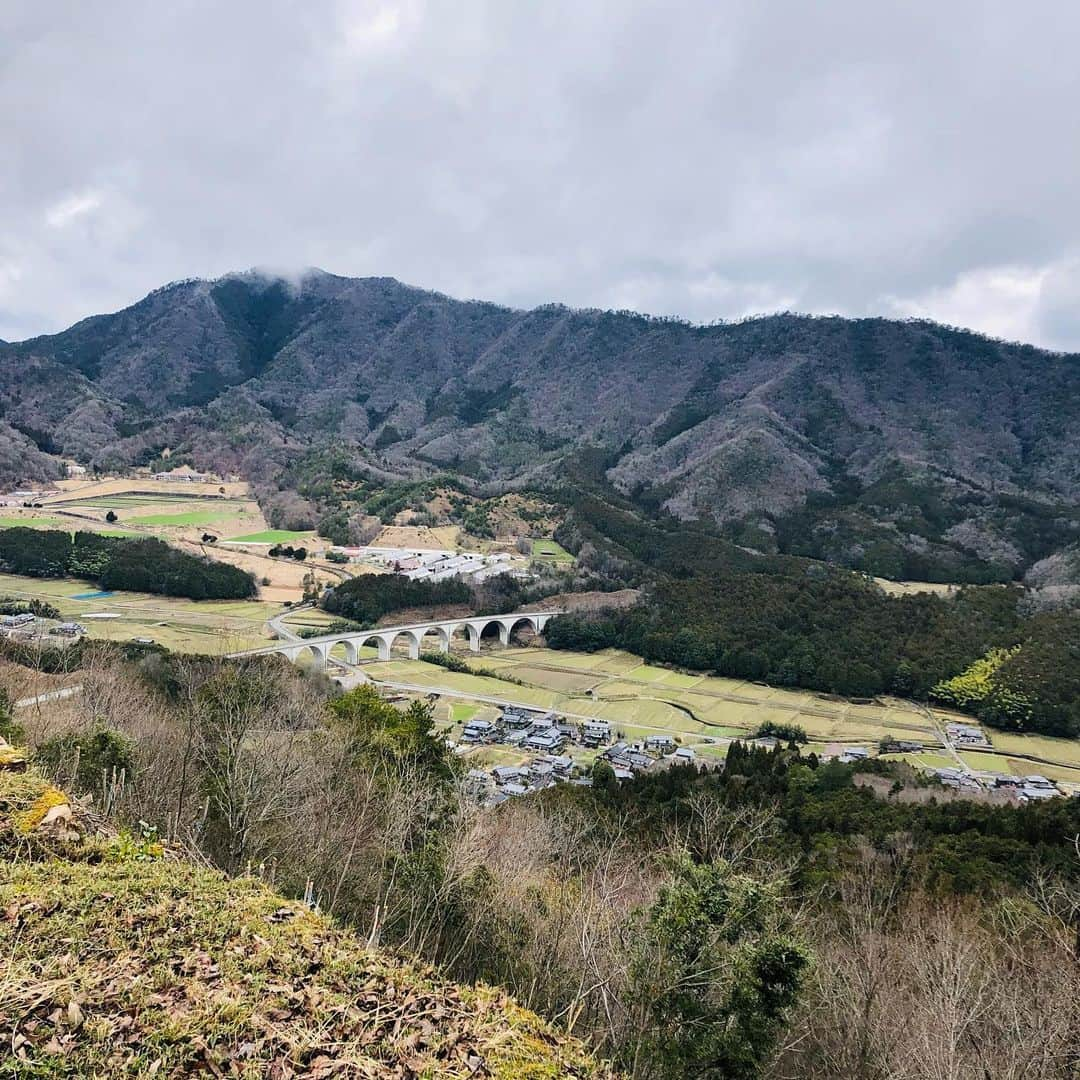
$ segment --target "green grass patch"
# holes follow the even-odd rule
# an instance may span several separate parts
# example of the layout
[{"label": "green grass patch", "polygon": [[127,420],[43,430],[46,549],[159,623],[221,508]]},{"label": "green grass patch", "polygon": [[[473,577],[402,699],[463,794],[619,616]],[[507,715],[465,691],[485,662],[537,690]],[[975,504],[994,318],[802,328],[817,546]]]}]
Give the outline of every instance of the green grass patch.
[{"label": "green grass patch", "polygon": [[311,540],[314,534],[310,531],[306,532],[271,529],[261,532],[226,538],[232,543],[264,543],[268,544],[285,543],[293,543],[299,540]]},{"label": "green grass patch", "polygon": [[450,721],[456,724],[464,724],[472,720],[481,707],[478,704],[455,702],[450,704]]},{"label": "green grass patch", "polygon": [[[884,760],[893,760],[904,761],[913,766],[928,769],[955,767],[957,763],[950,757],[932,753],[901,753],[897,754],[881,755]],[[1004,769],[1000,771],[1008,771]]]},{"label": "green grass patch", "polygon": [[175,513],[142,515],[126,519],[130,524],[152,526],[170,526],[201,525],[228,520],[237,516],[235,509],[224,507],[219,510],[199,510]]},{"label": "green grass patch", "polygon": [[568,551],[555,541],[551,539],[539,539],[532,540],[532,556],[541,559],[546,562],[558,562],[571,563],[575,561],[573,556]]},{"label": "green grass patch", "polygon": [[40,516],[11,516],[0,518],[0,528],[8,528],[23,527],[39,529],[50,529],[61,528],[71,523],[61,518],[54,516],[38,515]]},{"label": "green grass patch", "polygon": [[976,771],[997,772],[1008,774],[1011,770],[1009,760],[1005,755],[1000,755],[968,751],[960,751],[959,756],[970,768]]}]

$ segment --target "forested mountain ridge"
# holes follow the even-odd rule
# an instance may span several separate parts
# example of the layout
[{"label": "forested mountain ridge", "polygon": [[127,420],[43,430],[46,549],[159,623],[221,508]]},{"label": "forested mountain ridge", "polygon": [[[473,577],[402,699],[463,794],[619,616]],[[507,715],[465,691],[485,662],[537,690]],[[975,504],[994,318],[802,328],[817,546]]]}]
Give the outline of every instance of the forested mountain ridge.
[{"label": "forested mountain ridge", "polygon": [[165,286],[124,311],[87,319],[59,334],[0,346],[0,469],[5,480],[44,479],[64,455],[108,466],[152,463],[166,446],[200,463],[267,480],[308,450],[331,444],[353,456],[356,465],[394,478],[455,471],[484,488],[551,482],[581,445],[600,445],[608,451],[609,481],[644,507],[720,522],[732,538],[750,547],[809,555],[891,576],[916,576],[925,563],[941,578],[976,564],[973,580],[1008,579],[1080,538],[1080,358],[997,341],[930,323],[776,315],[734,324],[701,326],[621,312],[577,311],[554,305],[522,311],[425,292],[386,278],[348,279],[313,270],[292,282],[255,272]]}]

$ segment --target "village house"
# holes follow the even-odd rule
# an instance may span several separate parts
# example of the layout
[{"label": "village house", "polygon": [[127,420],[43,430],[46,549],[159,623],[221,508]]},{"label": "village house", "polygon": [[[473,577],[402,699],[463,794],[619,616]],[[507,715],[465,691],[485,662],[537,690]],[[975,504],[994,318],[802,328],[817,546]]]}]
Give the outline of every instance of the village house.
[{"label": "village house", "polygon": [[497,730],[494,724],[485,720],[471,720],[464,727],[461,738],[463,742],[472,743],[487,742],[496,738]]},{"label": "village house", "polygon": [[502,720],[505,726],[513,730],[526,729],[531,727],[538,714],[524,709],[509,706],[503,709]]},{"label": "village house", "polygon": [[982,730],[976,726],[959,723],[947,723],[946,728],[947,737],[953,742],[969,746],[986,746],[991,745]]},{"label": "village house", "polygon": [[671,735],[661,734],[647,736],[645,740],[645,747],[647,750],[664,753],[674,750],[676,745],[675,740]]},{"label": "village house", "polygon": [[544,730],[532,732],[524,742],[524,746],[536,750],[550,752],[561,748],[566,739],[557,727],[551,727]]},{"label": "village house", "polygon": [[610,741],[612,736],[611,727],[607,721],[586,721],[582,728],[582,743],[588,747],[596,747]]},{"label": "village house", "polygon": [[852,763],[858,761],[866,760],[870,755],[866,747],[848,747],[844,749],[839,758],[840,763]]},{"label": "village house", "polygon": [[1024,777],[1019,792],[1020,798],[1024,801],[1036,801],[1058,797],[1060,793],[1056,786],[1044,776],[1034,774]]},{"label": "village house", "polygon": [[546,755],[536,760],[550,765],[553,771],[556,776],[569,776],[574,764],[572,757],[564,755]]}]

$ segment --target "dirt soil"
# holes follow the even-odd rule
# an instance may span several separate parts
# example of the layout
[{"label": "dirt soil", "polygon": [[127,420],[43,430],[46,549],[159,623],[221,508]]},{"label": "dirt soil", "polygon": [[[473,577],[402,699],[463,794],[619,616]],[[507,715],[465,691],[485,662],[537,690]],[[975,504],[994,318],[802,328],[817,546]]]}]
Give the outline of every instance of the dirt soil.
[{"label": "dirt soil", "polygon": [[626,608],[636,603],[640,595],[640,591],[635,589],[623,589],[611,592],[592,591],[558,594],[524,605],[521,611],[542,611],[559,608],[569,611],[595,611],[607,608]]},{"label": "dirt soil", "polygon": [[461,535],[459,527],[452,525],[432,527],[396,526],[385,526],[372,542],[370,546],[381,547],[450,550],[456,550]]},{"label": "dirt soil", "polygon": [[57,481],[55,485],[62,493],[42,502],[56,502],[74,497],[85,498],[105,495],[129,493],[157,493],[173,495],[206,496],[222,496],[221,488],[225,488],[224,496],[232,498],[246,498],[250,493],[246,482],[199,483],[172,481],[156,481],[148,478],[129,477],[125,478],[110,478],[102,480],[70,479]]},{"label": "dirt soil", "polygon": [[407,625],[416,623],[457,619],[471,616],[472,612],[468,604],[459,604],[407,609],[391,613],[383,617],[378,621],[377,626],[390,626]]}]

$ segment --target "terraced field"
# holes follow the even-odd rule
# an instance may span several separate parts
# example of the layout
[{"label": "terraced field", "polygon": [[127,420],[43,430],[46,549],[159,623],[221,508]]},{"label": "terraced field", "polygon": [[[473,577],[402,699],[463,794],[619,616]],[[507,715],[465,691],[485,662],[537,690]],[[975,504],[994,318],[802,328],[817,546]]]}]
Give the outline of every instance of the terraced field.
[{"label": "terraced field", "polygon": [[72,579],[42,580],[0,574],[0,595],[26,599],[37,598],[46,600],[58,608],[63,616],[83,623],[91,638],[119,641],[145,636],[173,650],[217,655],[266,644],[267,638],[263,626],[266,619],[280,610],[278,606],[252,601],[198,601],[119,591],[101,597],[87,582]]},{"label": "terraced field", "polygon": [[[18,509],[4,515],[12,519],[8,524],[24,524],[38,528],[82,529],[115,536],[153,536],[201,555],[209,550],[201,538],[208,531],[219,539],[212,556],[252,573],[259,584],[260,596],[268,602],[298,601],[302,596],[304,576],[315,570],[325,584],[340,578],[341,572],[312,560],[302,563],[267,558],[267,547],[276,542],[299,544],[311,548],[317,540],[314,533],[271,529],[244,483],[187,483],[155,481],[144,478],[114,478],[103,480],[61,482],[62,491],[43,501],[42,509]],[[119,520],[106,522],[110,513]]]},{"label": "terraced field", "polygon": [[8,528],[21,527],[48,530],[61,530],[70,532],[87,531],[102,535],[121,536],[129,537],[138,534],[133,530],[124,528],[112,523],[106,523],[103,518],[99,520],[73,514],[51,513],[36,509],[24,509],[9,512],[0,518],[0,528]]},{"label": "terraced field", "polygon": [[203,510],[197,509],[174,513],[160,513],[134,516],[124,520],[133,525],[154,526],[182,526],[200,525],[233,521],[238,519],[241,512],[237,507],[223,506]]},{"label": "terraced field", "polygon": [[[477,666],[494,668],[525,685],[488,677],[454,673],[424,662],[401,659],[367,665],[364,670],[377,680],[452,691],[475,703],[486,698],[557,710],[564,714],[608,720],[623,738],[634,739],[657,733],[671,733],[682,742],[720,754],[724,744],[714,741],[746,736],[766,720],[799,723],[823,749],[827,741],[872,746],[887,732],[935,746],[939,745],[933,723],[912,704],[898,701],[880,705],[855,705],[847,701],[727,679],[671,671],[642,663],[638,657],[615,650],[586,654],[530,648],[507,649],[468,659]],[[446,719],[458,724],[452,712]]]},{"label": "terraced field", "polygon": [[24,516],[10,515],[0,518],[0,528],[27,527],[41,529],[58,529],[66,527],[64,520],[54,515],[42,514],[28,514]]},{"label": "terraced field", "polygon": [[[475,665],[494,669],[527,685],[519,686],[501,679],[451,673],[434,665],[402,659],[366,665],[365,670],[376,679],[460,693],[442,717],[451,735],[460,730],[458,700],[478,704],[481,697],[552,709],[568,715],[608,719],[622,738],[634,739],[665,731],[705,755],[725,754],[727,739],[747,736],[765,721],[799,724],[811,738],[807,749],[822,753],[828,746],[861,745],[873,752],[884,736],[921,743],[927,749],[921,753],[889,755],[926,769],[956,765],[940,741],[939,731],[949,719],[965,719],[952,711],[927,708],[898,698],[868,703],[717,677],[680,672],[642,663],[638,657],[616,650],[587,654],[524,647],[465,657]],[[1039,774],[1080,785],[1080,741],[1065,740],[990,732],[995,752],[963,751],[961,755],[973,770]]]}]

